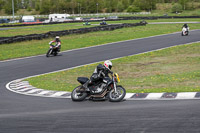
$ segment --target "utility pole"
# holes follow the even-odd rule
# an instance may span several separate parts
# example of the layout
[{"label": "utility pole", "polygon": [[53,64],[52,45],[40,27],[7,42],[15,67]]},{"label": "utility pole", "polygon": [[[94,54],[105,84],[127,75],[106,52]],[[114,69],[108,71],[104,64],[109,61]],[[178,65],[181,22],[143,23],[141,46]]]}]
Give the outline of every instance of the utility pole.
[{"label": "utility pole", "polygon": [[96,3],[97,9],[97,16],[98,14],[98,5],[100,4]]},{"label": "utility pole", "polygon": [[80,8],[80,3],[78,3],[78,10],[77,14],[80,14],[80,9],[79,6]]},{"label": "utility pole", "polygon": [[96,3],[97,9],[97,19],[98,17],[98,5],[100,4]]},{"label": "utility pole", "polygon": [[13,21],[14,19],[14,0],[12,0],[12,5],[13,17]]}]

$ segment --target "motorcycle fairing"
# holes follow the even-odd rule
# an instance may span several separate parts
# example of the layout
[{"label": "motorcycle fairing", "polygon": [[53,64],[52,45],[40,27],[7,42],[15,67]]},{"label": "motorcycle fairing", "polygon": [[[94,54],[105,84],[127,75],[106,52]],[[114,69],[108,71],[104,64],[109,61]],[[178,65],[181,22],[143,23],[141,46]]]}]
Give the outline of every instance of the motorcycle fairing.
[{"label": "motorcycle fairing", "polygon": [[78,76],[77,81],[82,84],[86,83],[89,79],[86,77],[79,77]]}]

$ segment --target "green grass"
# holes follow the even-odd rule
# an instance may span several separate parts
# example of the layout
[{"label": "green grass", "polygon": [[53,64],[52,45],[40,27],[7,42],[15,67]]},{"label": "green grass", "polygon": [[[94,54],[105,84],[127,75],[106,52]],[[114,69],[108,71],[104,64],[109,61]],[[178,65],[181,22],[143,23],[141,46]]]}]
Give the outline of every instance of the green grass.
[{"label": "green grass", "polygon": [[[51,31],[59,31],[63,30],[76,29],[80,28],[89,27],[98,26],[95,24],[99,24],[101,22],[91,22],[92,25],[90,26],[82,26],[83,22],[79,23],[70,23],[56,24],[48,25],[30,26],[26,26],[26,27],[21,29],[17,29],[1,30],[0,35],[2,37],[7,37],[21,35],[34,34],[38,34],[45,33]],[[200,19],[197,19],[194,18],[190,19],[165,19],[149,20],[146,21],[150,22],[193,22],[195,21],[200,22]],[[141,21],[139,20],[123,20],[121,21],[107,21],[108,24],[125,23],[135,23]]]},{"label": "green grass", "polygon": [[168,14],[168,16],[199,16],[200,14],[200,9],[195,9],[197,10],[189,10],[183,11],[180,13],[179,14],[173,13],[171,11],[157,10],[152,11],[152,14],[150,15],[155,16],[163,16],[164,14]]},{"label": "green grass", "polygon": [[[126,88],[127,92],[138,93],[164,92],[200,92],[200,69],[200,43],[193,43],[195,44],[184,45],[171,47],[165,49],[137,55],[125,57],[118,59],[113,60],[113,71],[118,73],[121,80],[120,84]],[[32,85],[36,87],[50,90],[67,91],[73,91],[71,90],[80,84],[76,81],[77,77],[82,76],[90,77],[92,73],[95,68],[99,63],[95,64],[89,65],[65,71],[39,76],[27,79],[30,83]]]},{"label": "green grass", "polygon": [[[103,31],[95,32],[84,34],[78,34],[74,35],[64,36],[61,37],[62,45],[62,51],[64,50],[68,50],[85,47],[99,45],[114,42],[127,40],[146,37],[155,35],[166,34],[174,32],[180,31],[181,29],[182,24],[165,24],[163,25],[152,25],[133,27],[125,28],[112,31]],[[47,39],[41,40],[36,40],[23,42],[8,44],[4,44],[0,45],[0,60],[4,60],[16,58],[20,57],[24,57],[36,55],[45,54],[47,51],[49,47],[49,42],[53,39],[51,38]],[[189,25],[191,30],[200,28],[200,24],[191,24]]]},{"label": "green grass", "polygon": [[8,37],[20,35],[37,34],[46,33],[50,31],[59,31],[66,30],[75,29],[89,27],[94,27],[95,25],[86,26],[82,26],[80,22],[77,26],[77,22],[76,24],[66,24],[48,25],[42,26],[44,25],[38,26],[28,26],[24,28],[18,29],[1,30],[0,35],[2,37]]}]

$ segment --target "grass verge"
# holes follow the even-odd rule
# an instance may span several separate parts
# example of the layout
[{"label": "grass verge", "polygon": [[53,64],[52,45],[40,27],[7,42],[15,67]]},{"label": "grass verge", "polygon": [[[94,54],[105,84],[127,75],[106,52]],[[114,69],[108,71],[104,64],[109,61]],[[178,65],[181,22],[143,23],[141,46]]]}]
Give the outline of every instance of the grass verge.
[{"label": "grass verge", "polygon": [[[200,65],[200,43],[193,43],[195,44],[184,45],[171,47],[165,49],[142,54],[125,57],[118,59],[113,60],[113,71],[118,73],[121,80],[120,84],[126,88],[127,92],[138,93],[164,92],[200,92],[200,69],[199,71]],[[90,77],[93,71],[98,64],[97,62],[96,64],[88,65],[81,67],[60,72],[48,74],[27,79],[26,80],[30,82],[30,84],[36,87],[45,89],[49,90],[68,91],[73,91],[71,90],[80,84],[76,81],[77,77],[82,76]]]},{"label": "grass verge", "polygon": [[[88,26],[82,26],[83,22],[79,22],[81,23],[64,23],[60,24],[44,25],[33,26],[17,27],[17,29],[15,29],[1,30],[0,35],[2,37],[7,37],[21,35],[34,34],[38,34],[45,33],[51,31],[57,31],[66,30],[82,28],[88,27],[92,27],[96,26],[101,22],[91,22],[92,25]],[[149,20],[146,21],[150,22],[195,22],[193,21],[198,22],[200,21],[200,19],[191,18],[189,19],[165,19]],[[141,21],[139,20],[123,20],[121,21],[107,21],[108,24],[125,23],[135,23]]]},{"label": "grass verge", "polygon": [[38,26],[32,26],[22,27],[18,27],[15,29],[1,30],[0,35],[2,37],[8,37],[20,35],[37,34],[46,33],[50,31],[59,31],[66,30],[75,29],[89,27],[93,27],[96,25],[84,26],[80,25],[82,24],[74,25],[59,24],[57,25],[48,25],[42,26],[44,25]]},{"label": "grass verge", "polygon": [[[182,24],[164,24],[162,25],[152,25],[133,27],[125,28],[112,31],[103,31],[95,32],[84,34],[80,34],[65,36],[61,37],[62,45],[62,51],[65,50],[69,50],[73,49],[86,47],[104,44],[114,42],[127,40],[146,37],[163,34],[166,34],[176,32],[181,30],[181,28]],[[49,42],[53,39],[51,38],[47,39],[41,40],[35,40],[23,42],[8,44],[4,44],[0,45],[0,60],[4,60],[22,57],[44,54],[46,53],[49,47]],[[200,24],[190,24],[190,29],[199,29],[200,25]]]}]

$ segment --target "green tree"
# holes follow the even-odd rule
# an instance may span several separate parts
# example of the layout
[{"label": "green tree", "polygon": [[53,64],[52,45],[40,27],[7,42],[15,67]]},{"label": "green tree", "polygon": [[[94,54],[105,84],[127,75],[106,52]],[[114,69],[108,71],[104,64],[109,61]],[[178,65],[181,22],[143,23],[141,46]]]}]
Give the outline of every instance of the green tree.
[{"label": "green tree", "polygon": [[50,12],[50,0],[42,0],[41,3],[40,10],[40,14],[49,14]]},{"label": "green tree", "polygon": [[177,13],[182,12],[182,8],[181,4],[177,3],[173,5],[172,8],[172,13]]},{"label": "green tree", "polygon": [[5,3],[4,0],[0,0],[0,10],[3,8]]},{"label": "green tree", "polygon": [[186,10],[186,8],[188,0],[179,0],[180,1],[178,1],[180,5],[181,3],[183,10]]},{"label": "green tree", "polygon": [[36,3],[35,10],[38,11],[40,10],[40,4],[38,3]]},{"label": "green tree", "polygon": [[140,12],[141,11],[140,8],[134,5],[132,5],[127,8],[127,12]]},{"label": "green tree", "polygon": [[143,10],[150,11],[156,8],[156,0],[136,0],[132,3],[137,7],[138,7]]},{"label": "green tree", "polygon": [[122,2],[123,1],[119,1],[117,4],[117,8],[116,11],[118,12],[122,12],[124,10],[124,6]]},{"label": "green tree", "polygon": [[29,5],[27,8],[27,11],[32,11],[32,9]]},{"label": "green tree", "polygon": [[126,9],[132,4],[134,0],[122,0],[122,3],[124,7],[124,9]]},{"label": "green tree", "polygon": [[77,4],[76,0],[71,0],[70,5],[72,12],[72,14],[75,14],[75,9],[77,5]]},{"label": "green tree", "polygon": [[116,11],[117,8],[117,4],[116,0],[107,0],[106,3],[107,12],[111,13]]},{"label": "green tree", "polygon": [[[5,8],[5,13],[10,14],[12,14],[13,10],[12,9],[12,0],[7,0],[6,2],[5,0],[4,10]],[[17,0],[13,0],[14,2],[14,12],[16,13],[18,9],[17,2]]]}]

